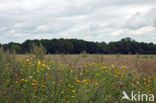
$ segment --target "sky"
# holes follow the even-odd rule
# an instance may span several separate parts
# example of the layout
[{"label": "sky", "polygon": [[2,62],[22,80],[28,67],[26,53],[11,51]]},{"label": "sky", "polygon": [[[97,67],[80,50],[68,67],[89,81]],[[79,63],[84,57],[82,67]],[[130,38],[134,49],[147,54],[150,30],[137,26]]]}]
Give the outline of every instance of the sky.
[{"label": "sky", "polygon": [[21,43],[28,39],[42,39],[65,38],[72,38],[83,39],[89,41],[96,41],[100,42],[103,41],[108,42],[113,41],[117,41],[125,37],[131,37],[131,38],[141,42],[152,42],[156,43],[156,0],[0,0],[0,43],[18,42]]}]

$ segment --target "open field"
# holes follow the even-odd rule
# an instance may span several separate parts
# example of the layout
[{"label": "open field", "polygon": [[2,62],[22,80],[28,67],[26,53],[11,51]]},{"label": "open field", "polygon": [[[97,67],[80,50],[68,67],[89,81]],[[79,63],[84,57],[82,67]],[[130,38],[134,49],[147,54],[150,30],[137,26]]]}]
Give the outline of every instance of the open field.
[{"label": "open field", "polygon": [[[145,103],[148,101],[154,101],[154,98],[151,96],[156,94],[156,59],[155,55],[92,55],[88,54],[74,55],[66,55],[62,54],[58,55],[46,55],[44,59],[42,60],[31,55],[15,55],[2,52],[0,56],[0,103],[129,103],[133,102],[126,100],[121,101],[123,94],[123,90],[130,94],[132,90],[136,95],[137,93],[148,94],[139,100]],[[139,96],[137,94],[136,98],[138,98],[134,102],[138,101]]]},{"label": "open field", "polygon": [[[121,55],[119,54],[115,55],[111,55],[95,54],[82,54],[70,55],[72,54],[67,55],[63,54],[58,54],[60,55],[46,55],[45,59],[47,60],[51,60],[55,62],[59,62],[59,64],[69,65],[70,64],[74,64],[74,62],[77,66],[80,65],[94,63],[103,63],[103,62],[107,64],[113,64],[119,67],[120,67],[124,65],[131,69],[132,69],[138,72],[152,73],[156,73],[156,55]],[[22,55],[17,55],[17,58],[19,58],[23,59],[27,57],[28,56]]]}]

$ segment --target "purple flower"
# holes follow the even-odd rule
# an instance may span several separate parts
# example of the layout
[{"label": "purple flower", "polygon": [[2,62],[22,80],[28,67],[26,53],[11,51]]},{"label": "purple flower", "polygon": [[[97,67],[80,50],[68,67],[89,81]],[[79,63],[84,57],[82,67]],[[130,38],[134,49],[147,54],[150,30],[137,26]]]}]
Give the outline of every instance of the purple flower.
[{"label": "purple flower", "polygon": [[83,67],[83,65],[80,65],[79,67],[80,71]]}]

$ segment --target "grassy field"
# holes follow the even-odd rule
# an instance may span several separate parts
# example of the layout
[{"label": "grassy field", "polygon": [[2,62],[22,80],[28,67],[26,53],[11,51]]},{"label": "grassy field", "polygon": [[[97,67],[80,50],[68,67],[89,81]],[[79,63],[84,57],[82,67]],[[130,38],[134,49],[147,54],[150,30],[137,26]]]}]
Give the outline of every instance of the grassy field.
[{"label": "grassy field", "polygon": [[[156,73],[156,55],[121,55],[119,54],[115,55],[111,55],[95,54],[80,54],[70,55],[72,54],[67,55],[63,54],[58,54],[60,55],[47,55],[45,56],[45,60],[50,60],[54,62],[58,62],[58,63],[63,65],[76,64],[76,66],[87,64],[96,63],[100,63],[98,64],[105,62],[103,63],[109,64],[113,64],[117,66],[118,67],[120,67],[124,65],[131,69],[132,69],[138,72],[144,72],[148,74],[152,73]],[[28,56],[24,55],[17,55],[17,58],[22,59],[24,59]]]},{"label": "grassy field", "polygon": [[[123,90],[130,94],[132,90],[135,93],[141,92],[143,94],[147,94],[147,96],[151,96],[151,94],[156,94],[156,59],[155,55],[99,55],[82,54],[78,55],[66,55],[62,54],[58,55],[46,55],[43,60],[31,55],[15,55],[7,53],[1,51],[0,56],[0,103],[129,103],[133,102],[126,100],[121,101],[123,94]],[[147,98],[143,98],[142,102],[147,103],[145,100]]]}]

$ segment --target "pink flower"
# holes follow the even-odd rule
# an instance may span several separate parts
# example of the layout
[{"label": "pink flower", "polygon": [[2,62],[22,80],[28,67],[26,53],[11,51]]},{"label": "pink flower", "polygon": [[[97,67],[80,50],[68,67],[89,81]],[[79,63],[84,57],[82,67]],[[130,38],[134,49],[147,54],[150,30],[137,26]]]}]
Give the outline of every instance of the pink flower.
[{"label": "pink flower", "polygon": [[81,65],[80,64],[79,69],[82,69],[84,67]]},{"label": "pink flower", "polygon": [[38,98],[36,97],[38,96],[34,96],[34,99]]}]

